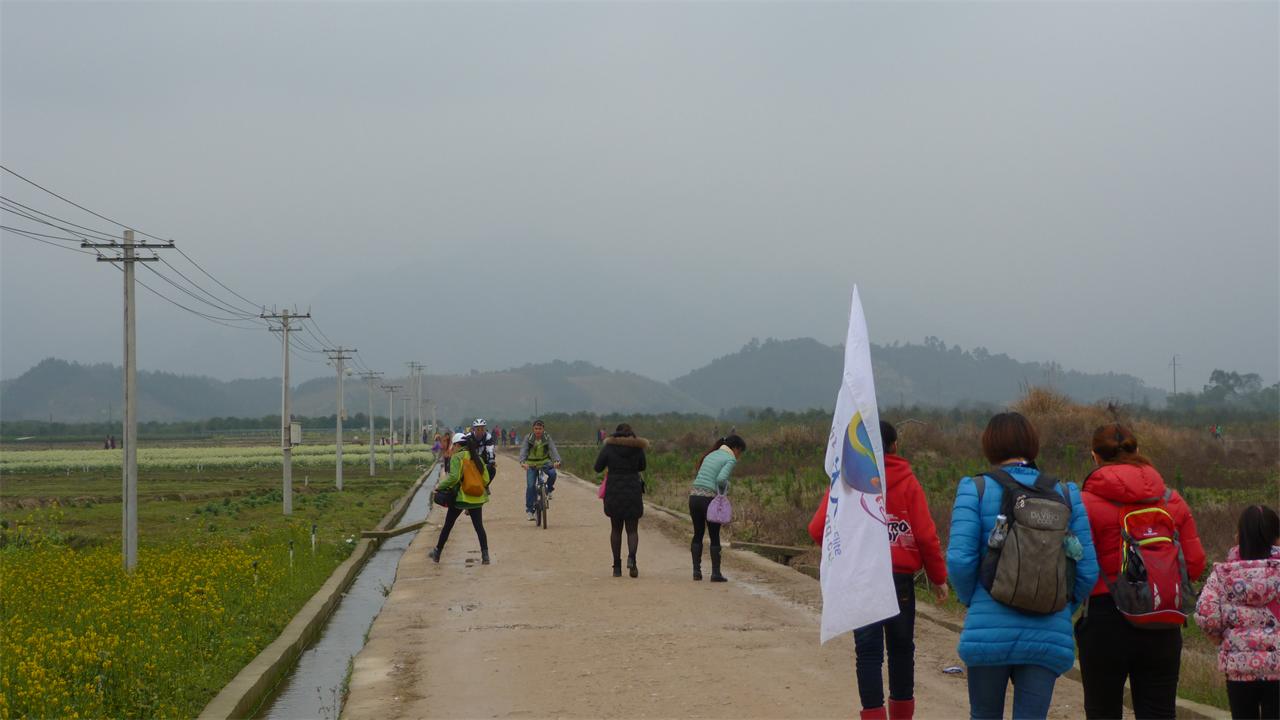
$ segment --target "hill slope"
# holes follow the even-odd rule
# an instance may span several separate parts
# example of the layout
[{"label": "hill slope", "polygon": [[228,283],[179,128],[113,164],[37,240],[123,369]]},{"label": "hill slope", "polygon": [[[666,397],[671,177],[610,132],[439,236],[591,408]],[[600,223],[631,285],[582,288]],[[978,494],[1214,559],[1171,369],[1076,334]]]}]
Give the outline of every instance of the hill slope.
[{"label": "hill slope", "polygon": [[[1019,362],[1004,354],[994,355],[982,347],[970,352],[929,337],[923,344],[873,345],[871,354],[879,401],[884,405],[915,404],[944,407],[983,404],[1002,406],[1017,398],[1025,384],[1050,384],[1082,403],[1115,397],[1130,402],[1163,403],[1165,391],[1151,388],[1133,376],[1112,373],[1094,374],[1066,371],[1054,363]],[[843,348],[828,346],[809,338],[790,340],[752,341],[738,351],[672,381],[672,385],[705,404],[721,410],[737,407],[771,407],[781,410],[832,408],[843,364]]]},{"label": "hill slope", "polygon": [[[436,401],[439,416],[453,424],[477,415],[510,418],[532,416],[536,402],[538,412],[575,411],[642,413],[674,411],[710,413],[711,409],[669,385],[632,373],[610,371],[584,362],[568,363],[559,361],[496,372],[426,376],[425,395]],[[0,418],[7,420],[52,419],[64,422],[100,421],[120,417],[122,386],[121,368],[107,364],[85,365],[50,358],[0,386]],[[272,378],[226,382],[206,377],[143,371],[138,374],[140,420],[173,421],[225,416],[258,417],[280,413],[280,379]],[[322,378],[303,382],[293,390],[293,414],[307,416],[334,414],[336,406],[335,378]],[[347,413],[368,412],[368,384],[351,377],[343,384]],[[373,399],[374,414],[385,416],[389,408],[386,394],[377,389]],[[384,380],[408,387],[405,378]],[[403,410],[398,396],[396,415]]]}]

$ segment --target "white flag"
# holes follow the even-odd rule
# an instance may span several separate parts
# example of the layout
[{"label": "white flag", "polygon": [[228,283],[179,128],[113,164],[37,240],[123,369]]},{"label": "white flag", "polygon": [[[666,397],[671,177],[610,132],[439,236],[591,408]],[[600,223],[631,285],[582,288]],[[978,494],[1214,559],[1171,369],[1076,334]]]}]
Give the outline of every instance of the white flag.
[{"label": "white flag", "polygon": [[821,637],[823,643],[846,632],[899,614],[894,587],[888,530],[884,504],[885,474],[877,404],[870,355],[870,345],[860,297],[854,286],[845,350],[844,368],[825,457],[825,468],[830,481],[830,494],[822,545],[820,578],[823,598]]}]

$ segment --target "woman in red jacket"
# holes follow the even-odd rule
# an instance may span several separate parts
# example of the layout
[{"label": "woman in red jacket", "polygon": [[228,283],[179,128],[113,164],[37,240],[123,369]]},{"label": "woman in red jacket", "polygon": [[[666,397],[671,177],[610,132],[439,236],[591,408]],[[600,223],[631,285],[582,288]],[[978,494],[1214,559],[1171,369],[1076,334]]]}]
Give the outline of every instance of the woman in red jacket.
[{"label": "woman in red jacket", "polygon": [[1125,508],[1162,505],[1176,526],[1190,580],[1198,579],[1205,567],[1205,555],[1189,507],[1176,490],[1170,490],[1148,459],[1138,453],[1138,441],[1130,429],[1122,424],[1107,424],[1096,429],[1092,441],[1092,455],[1098,467],[1086,479],[1082,487],[1082,498],[1087,510],[1101,572],[1100,577],[1075,628],[1084,693],[1086,718],[1118,718],[1122,716],[1124,683],[1129,679],[1135,718],[1174,718],[1182,642],[1181,628],[1157,630],[1134,628],[1119,611],[1107,585],[1120,574],[1122,540],[1120,524]]},{"label": "woman in red jacket", "polygon": [[[897,454],[897,432],[889,422],[880,421],[886,475],[886,513],[890,537],[894,581],[900,610],[897,616],[855,630],[856,672],[863,719],[910,720],[914,711],[914,628],[915,610],[914,575],[923,567],[939,603],[947,598],[946,564],[924,493],[907,460]],[[817,544],[822,541],[829,498],[829,489],[808,527],[810,535]],[[889,683],[890,696],[886,713],[882,675],[886,646],[888,651]]]}]

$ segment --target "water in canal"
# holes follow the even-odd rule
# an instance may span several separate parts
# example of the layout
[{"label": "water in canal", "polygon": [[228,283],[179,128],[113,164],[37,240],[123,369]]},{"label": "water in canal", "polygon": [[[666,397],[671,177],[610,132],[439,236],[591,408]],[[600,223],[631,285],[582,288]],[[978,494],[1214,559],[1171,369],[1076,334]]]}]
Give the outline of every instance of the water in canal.
[{"label": "water in canal", "polygon": [[[336,718],[341,710],[341,688],[351,660],[363,647],[366,633],[382,606],[394,580],[399,560],[418,532],[414,531],[384,541],[359,573],[321,632],[319,640],[302,654],[295,668],[258,716],[272,720],[312,720],[318,718]],[[420,486],[399,524],[403,525],[425,519],[431,508],[430,498],[436,481],[438,467]]]}]

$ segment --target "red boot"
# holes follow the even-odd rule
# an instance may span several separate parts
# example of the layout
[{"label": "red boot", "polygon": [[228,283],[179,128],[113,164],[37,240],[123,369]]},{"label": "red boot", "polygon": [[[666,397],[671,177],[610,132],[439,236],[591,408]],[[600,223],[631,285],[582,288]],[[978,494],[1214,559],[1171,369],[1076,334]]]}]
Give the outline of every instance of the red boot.
[{"label": "red boot", "polygon": [[897,700],[890,698],[888,701],[888,720],[912,720],[914,712],[915,704],[914,699],[906,700]]},{"label": "red boot", "polygon": [[884,705],[875,708],[863,709],[860,713],[860,720],[888,720],[888,715]]}]

